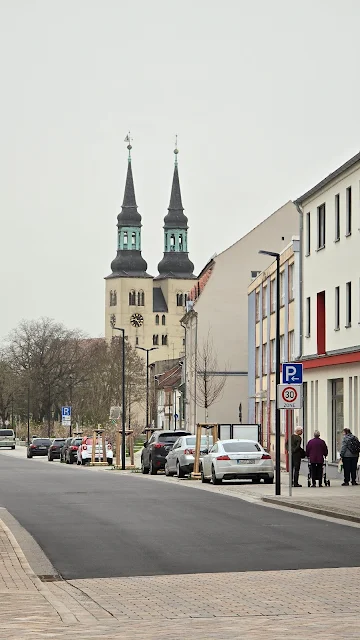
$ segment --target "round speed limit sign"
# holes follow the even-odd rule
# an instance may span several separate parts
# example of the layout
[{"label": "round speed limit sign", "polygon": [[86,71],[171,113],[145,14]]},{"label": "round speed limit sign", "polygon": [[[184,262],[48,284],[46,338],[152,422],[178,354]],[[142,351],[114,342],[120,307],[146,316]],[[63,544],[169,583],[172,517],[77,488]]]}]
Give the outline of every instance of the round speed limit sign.
[{"label": "round speed limit sign", "polygon": [[282,391],[282,398],[285,402],[292,403],[296,401],[298,396],[297,389],[292,386],[286,386]]}]

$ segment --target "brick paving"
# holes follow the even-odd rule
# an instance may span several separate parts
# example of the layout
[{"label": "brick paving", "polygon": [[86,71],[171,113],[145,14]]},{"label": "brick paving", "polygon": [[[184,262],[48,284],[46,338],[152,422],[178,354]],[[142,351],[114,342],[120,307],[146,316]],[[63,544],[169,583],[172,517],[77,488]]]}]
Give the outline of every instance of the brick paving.
[{"label": "brick paving", "polygon": [[302,495],[299,496],[295,495],[291,497],[283,496],[263,496],[263,501],[274,504],[290,507],[323,515],[339,519],[360,523],[360,495],[359,488],[346,487],[341,495],[319,494],[319,490],[314,490],[312,494],[306,497]]},{"label": "brick paving", "polygon": [[33,573],[25,557],[11,532],[0,520],[0,640],[74,639],[75,633],[78,640],[111,638],[129,640],[180,640],[190,635],[195,640],[219,639],[278,640],[293,638],[296,631],[297,640],[306,640],[315,634],[319,639],[360,638],[357,626],[359,568],[213,574],[76,580],[44,583]]}]

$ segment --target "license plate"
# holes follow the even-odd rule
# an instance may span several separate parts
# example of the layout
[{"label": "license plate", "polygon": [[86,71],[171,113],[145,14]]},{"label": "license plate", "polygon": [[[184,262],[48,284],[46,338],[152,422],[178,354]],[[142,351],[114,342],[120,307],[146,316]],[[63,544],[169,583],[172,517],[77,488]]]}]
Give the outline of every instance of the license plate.
[{"label": "license plate", "polygon": [[40,446],[39,448],[40,450],[44,450],[47,448],[44,446]]},{"label": "license plate", "polygon": [[255,462],[255,460],[253,459],[238,459],[237,462],[237,464],[254,464]]}]

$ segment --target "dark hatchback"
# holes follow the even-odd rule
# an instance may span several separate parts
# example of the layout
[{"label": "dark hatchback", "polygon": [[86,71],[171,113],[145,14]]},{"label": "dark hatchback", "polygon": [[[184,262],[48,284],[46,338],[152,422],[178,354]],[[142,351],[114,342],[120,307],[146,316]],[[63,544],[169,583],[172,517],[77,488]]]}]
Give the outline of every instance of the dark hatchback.
[{"label": "dark hatchback", "polygon": [[33,438],[32,443],[28,446],[27,451],[27,458],[31,458],[35,456],[47,456],[50,447],[53,441],[49,438]]},{"label": "dark hatchback", "polygon": [[61,452],[62,459],[65,463],[70,464],[77,462],[77,451],[82,442],[82,437],[72,438],[66,440]]},{"label": "dark hatchback", "polygon": [[176,441],[180,436],[192,434],[190,432],[181,430],[173,431],[168,431],[160,430],[154,432],[148,442],[144,442],[144,448],[141,455],[141,469],[143,474],[148,474],[155,475],[157,471],[165,468],[166,457]]},{"label": "dark hatchback", "polygon": [[55,459],[60,459],[60,452],[65,442],[65,438],[55,438],[52,442],[49,448],[48,453],[48,461],[52,461]]}]

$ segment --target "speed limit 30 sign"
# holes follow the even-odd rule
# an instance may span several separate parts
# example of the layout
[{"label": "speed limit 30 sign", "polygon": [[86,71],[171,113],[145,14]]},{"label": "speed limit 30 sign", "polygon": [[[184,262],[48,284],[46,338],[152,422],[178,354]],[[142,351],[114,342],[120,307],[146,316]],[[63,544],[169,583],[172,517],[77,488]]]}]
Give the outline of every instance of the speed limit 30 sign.
[{"label": "speed limit 30 sign", "polygon": [[277,386],[277,409],[297,409],[301,408],[302,404],[302,384],[283,384]]}]

